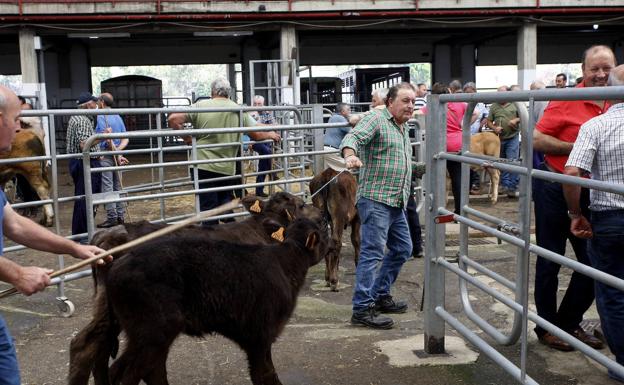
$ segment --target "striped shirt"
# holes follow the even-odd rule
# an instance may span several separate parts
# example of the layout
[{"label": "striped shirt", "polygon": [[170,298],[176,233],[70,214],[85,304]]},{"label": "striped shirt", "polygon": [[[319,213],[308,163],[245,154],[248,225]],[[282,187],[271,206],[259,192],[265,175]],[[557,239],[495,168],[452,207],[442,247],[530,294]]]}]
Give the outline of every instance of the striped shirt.
[{"label": "striped shirt", "polygon": [[363,164],[358,179],[358,189],[356,199],[363,197],[395,207],[404,207],[408,200],[410,185],[412,148],[410,144],[409,129],[407,123],[398,126],[393,117],[386,108],[378,112],[374,111],[365,115],[355,127],[346,135],[341,144],[341,150],[346,147],[351,148],[357,153]]},{"label": "striped shirt", "polygon": [[[591,119],[582,125],[572,151],[565,166],[572,166],[591,172],[593,179],[620,185],[624,184],[624,103],[620,103],[610,107],[607,112]],[[601,211],[619,209],[624,209],[624,196],[617,194],[592,189],[590,197],[590,209],[594,211]]]},{"label": "striped shirt", "polygon": [[417,97],[415,100],[415,107],[414,105],[415,110],[419,110],[425,107],[426,107],[426,98],[422,97]]},{"label": "striped shirt", "polygon": [[[94,134],[94,123],[91,117],[83,115],[77,115],[71,117],[68,123],[66,139],[66,153],[70,154],[77,153],[83,153],[80,147],[80,143],[85,141]],[[99,151],[97,143],[91,147],[91,152],[95,152]]]}]

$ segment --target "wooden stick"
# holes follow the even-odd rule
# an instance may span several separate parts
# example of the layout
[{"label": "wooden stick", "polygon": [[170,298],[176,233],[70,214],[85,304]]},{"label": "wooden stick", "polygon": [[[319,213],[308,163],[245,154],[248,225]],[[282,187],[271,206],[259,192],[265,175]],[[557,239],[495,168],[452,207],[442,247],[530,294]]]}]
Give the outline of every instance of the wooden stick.
[{"label": "wooden stick", "polygon": [[[201,212],[195,216],[178,223],[166,227],[154,232],[135,239],[131,241],[108,250],[89,258],[54,272],[50,274],[50,278],[58,277],[77,270],[87,265],[89,265],[105,257],[128,249],[178,230],[191,224],[203,221],[209,218],[233,209],[237,207],[239,203],[239,199],[234,199],[233,201],[213,209],[207,211]],[[8,297],[18,293],[17,289],[13,287],[0,292],[0,299]]]}]

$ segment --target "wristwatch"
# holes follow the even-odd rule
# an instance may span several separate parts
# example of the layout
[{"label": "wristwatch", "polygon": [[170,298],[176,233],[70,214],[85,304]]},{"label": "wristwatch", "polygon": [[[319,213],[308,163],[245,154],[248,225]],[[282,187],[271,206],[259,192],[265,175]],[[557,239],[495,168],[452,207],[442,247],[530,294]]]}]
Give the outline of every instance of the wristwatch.
[{"label": "wristwatch", "polygon": [[573,212],[569,210],[568,209],[567,214],[570,219],[576,219],[581,217],[583,215],[580,213]]}]

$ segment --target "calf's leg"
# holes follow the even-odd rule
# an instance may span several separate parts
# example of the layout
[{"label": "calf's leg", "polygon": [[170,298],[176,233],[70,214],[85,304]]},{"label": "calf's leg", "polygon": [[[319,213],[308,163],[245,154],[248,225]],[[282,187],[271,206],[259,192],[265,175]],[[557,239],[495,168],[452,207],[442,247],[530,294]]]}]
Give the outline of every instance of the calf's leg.
[{"label": "calf's leg", "polygon": [[271,348],[271,343],[257,342],[243,349],[247,352],[251,380],[254,385],[282,385],[277,375],[272,361]]},{"label": "calf's leg", "polygon": [[354,250],[354,260],[355,266],[357,266],[359,259],[361,240],[361,236],[360,229],[361,225],[359,216],[356,210],[356,214],[351,222],[351,239]]}]

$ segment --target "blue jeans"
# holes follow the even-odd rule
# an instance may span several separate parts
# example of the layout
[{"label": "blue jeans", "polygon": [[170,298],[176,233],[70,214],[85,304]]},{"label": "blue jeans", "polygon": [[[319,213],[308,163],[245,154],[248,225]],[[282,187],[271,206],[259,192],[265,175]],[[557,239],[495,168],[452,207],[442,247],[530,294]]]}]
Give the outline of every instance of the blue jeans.
[{"label": "blue jeans", "polygon": [[[362,311],[368,308],[377,298],[390,295],[391,286],[395,281],[404,263],[410,258],[412,250],[412,244],[406,218],[405,210],[361,197],[356,204],[361,221],[361,248],[359,260],[356,270],[356,280],[352,302],[354,312]],[[387,246],[388,252],[384,252]]]},{"label": "blue jeans", "polygon": [[[594,235],[589,242],[588,252],[591,264],[594,268],[624,280],[624,259],[622,253],[624,246],[624,210],[608,210],[610,211],[591,212],[591,223]],[[624,366],[624,292],[605,284],[595,281],[596,302],[601,321],[602,329],[609,347],[615,356],[618,363]]]},{"label": "blue jeans", "polygon": [[[501,158],[513,160],[517,160],[519,157],[519,136],[517,135],[512,138],[506,139],[501,141]],[[509,190],[515,191],[519,182],[519,176],[520,175],[503,171],[501,175],[501,184]]]},{"label": "blue jeans", "polygon": [[[272,143],[258,143],[253,145],[253,149],[260,155],[268,155],[272,154]],[[258,163],[258,172],[265,172],[270,170],[271,168],[272,159],[260,159]],[[267,174],[261,174],[256,177],[256,183],[264,183]],[[256,195],[262,194],[265,186],[256,187]]]},{"label": "blue jeans", "polygon": [[[594,283],[592,279],[578,272],[573,273],[560,305],[557,308],[558,276],[561,265],[541,257],[537,257],[536,264],[534,297],[538,315],[569,333],[578,328],[584,314],[594,301]],[[535,213],[536,239],[537,245],[559,254],[565,255],[567,240],[571,244],[578,262],[590,265],[587,255],[587,241],[576,237],[569,231],[570,225],[570,220],[567,215],[567,206],[564,198],[561,184],[536,178],[533,182],[533,193]],[[584,214],[589,215],[588,209],[589,195],[587,188],[581,191],[581,207]],[[538,326],[534,329],[538,336],[542,336],[546,331]],[[545,169],[545,165],[541,165],[539,169]]]},{"label": "blue jeans", "polygon": [[0,385],[19,385],[21,384],[19,371],[13,339],[10,334],[3,318],[0,315]]}]

